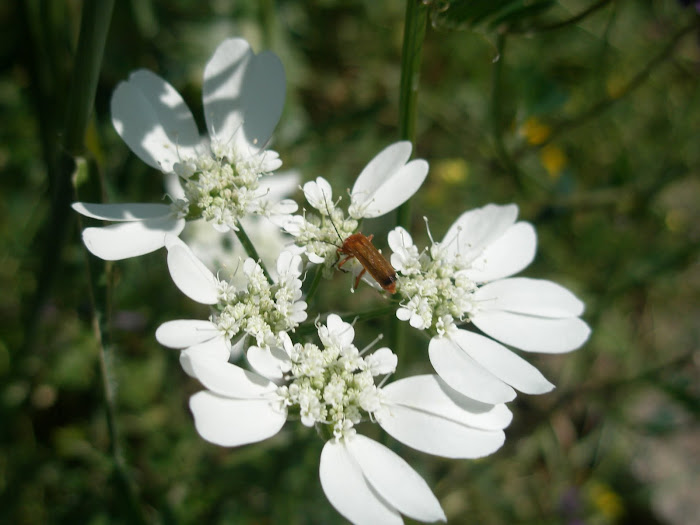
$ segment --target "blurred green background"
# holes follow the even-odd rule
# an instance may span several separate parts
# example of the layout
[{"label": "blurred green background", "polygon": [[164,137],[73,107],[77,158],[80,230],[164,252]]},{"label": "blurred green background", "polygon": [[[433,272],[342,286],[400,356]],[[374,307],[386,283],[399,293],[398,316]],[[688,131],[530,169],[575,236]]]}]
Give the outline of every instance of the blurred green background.
[{"label": "blurred green background", "polygon": [[[504,448],[480,461],[452,461],[426,456],[387,440],[429,481],[452,523],[697,524],[700,514],[699,338],[700,332],[700,26],[696,9],[670,0],[510,2],[513,9],[498,16],[449,18],[458,3],[436,0],[424,45],[418,105],[416,155],[430,161],[430,175],[413,203],[414,229],[419,245],[425,240],[424,214],[438,240],[460,212],[492,202],[519,204],[521,218],[535,223],[539,236],[538,258],[523,275],[556,280],[584,299],[593,334],[587,345],[570,355],[528,356],[558,388],[548,395],[518,397]],[[85,253],[74,213],[63,236],[49,213],[53,199],[63,208],[55,172],[83,3],[75,1],[27,0],[0,3],[0,192],[0,523],[134,523],[140,516],[155,523],[331,523],[343,521],[326,500],[318,483],[318,459],[322,443],[313,432],[293,422],[270,441],[233,450],[210,446],[196,434],[186,402],[199,386],[181,371],[177,354],[156,344],[154,329],[165,320],[207,315],[176,290],[167,273],[163,251],[105,267]],[[115,3],[87,141],[87,198],[156,203],[163,192],[161,176],[133,155],[112,129],[108,110],[111,92],[132,70],[149,67],[180,90],[204,130],[200,97],[203,66],[221,39],[245,36],[257,52],[270,48],[280,56],[288,76],[288,100],[273,142],[287,168],[298,169],[305,181],[320,175],[348,188],[367,160],[396,138],[404,3],[367,0],[261,1],[132,0]],[[110,288],[111,368],[120,445],[128,478],[115,472],[104,408],[99,348],[94,336],[86,271],[88,262]],[[321,311],[347,311],[373,304],[377,295],[367,288],[349,297],[349,280],[338,275],[322,289]],[[425,340],[411,337],[410,372],[429,372]],[[382,319],[358,325],[359,338],[369,341],[387,325]],[[383,248],[392,217],[368,225]]]}]

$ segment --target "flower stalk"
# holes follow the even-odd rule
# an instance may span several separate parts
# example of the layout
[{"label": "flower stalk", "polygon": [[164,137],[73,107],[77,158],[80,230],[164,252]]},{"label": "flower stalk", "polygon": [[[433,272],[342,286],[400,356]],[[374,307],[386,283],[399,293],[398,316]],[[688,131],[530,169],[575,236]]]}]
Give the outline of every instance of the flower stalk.
[{"label": "flower stalk", "polygon": [[[402,51],[399,103],[399,135],[401,139],[409,140],[413,144],[415,143],[416,127],[416,113],[419,81],[419,77],[423,43],[425,35],[428,15],[428,9],[423,3],[416,0],[407,0],[404,27],[404,35]],[[406,340],[406,329],[399,319],[393,317],[391,321],[391,337],[392,345],[399,357],[399,363],[402,362]],[[411,214],[410,200],[398,207],[396,218],[396,225],[410,230]]]},{"label": "flower stalk", "polygon": [[261,267],[266,278],[271,285],[275,284],[261,257],[258,254],[251,240],[246,233],[242,225],[239,220],[237,223],[237,229],[235,232],[238,239],[240,241],[249,257],[253,258]]}]

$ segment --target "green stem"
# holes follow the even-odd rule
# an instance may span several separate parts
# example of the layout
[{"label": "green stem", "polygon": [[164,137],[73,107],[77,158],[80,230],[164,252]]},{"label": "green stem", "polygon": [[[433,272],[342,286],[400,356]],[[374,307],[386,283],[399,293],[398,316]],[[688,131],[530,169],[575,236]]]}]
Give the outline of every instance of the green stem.
[{"label": "green stem", "polygon": [[264,263],[260,256],[258,254],[251,240],[246,233],[239,220],[236,225],[238,229],[235,233],[237,237],[243,246],[248,256],[256,260],[262,269],[266,278],[271,285],[275,284]]},{"label": "green stem", "polygon": [[[402,140],[410,140],[415,149],[416,123],[416,113],[421,59],[428,18],[428,7],[418,0],[407,0],[405,13],[403,47],[402,49],[400,91],[399,98],[399,135]],[[406,343],[406,325],[393,316],[390,327],[392,349],[397,355],[401,365]],[[398,207],[396,224],[410,230],[411,217],[410,200]]]},{"label": "green stem", "polygon": [[[399,136],[401,140],[409,140],[415,147],[416,125],[416,114],[421,58],[428,17],[428,9],[423,3],[416,0],[407,0],[404,27],[404,34],[401,63],[401,74],[399,100]],[[398,207],[397,214],[397,225],[409,229],[411,219],[410,200]]]},{"label": "green stem", "polygon": [[311,303],[318,289],[322,276],[323,270],[323,266],[317,265],[312,282],[306,295],[307,309]]}]

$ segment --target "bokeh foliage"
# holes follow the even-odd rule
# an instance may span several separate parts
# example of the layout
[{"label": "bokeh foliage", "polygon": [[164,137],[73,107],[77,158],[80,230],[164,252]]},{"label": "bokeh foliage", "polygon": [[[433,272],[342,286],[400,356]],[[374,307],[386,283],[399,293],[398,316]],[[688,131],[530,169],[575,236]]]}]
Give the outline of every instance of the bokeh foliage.
[{"label": "bokeh foliage", "polygon": [[[461,211],[491,202],[514,202],[539,231],[539,255],[525,275],[556,280],[584,298],[593,334],[587,345],[571,355],[534,357],[532,361],[559,387],[551,395],[518,397],[505,448],[481,461],[448,461],[401,449],[401,453],[430,481],[452,523],[690,523],[699,513],[694,490],[700,480],[698,358],[700,303],[700,52],[698,12],[673,1],[590,0],[470,2],[433,0],[424,49],[418,105],[416,154],[430,161],[432,172],[412,205],[416,238],[425,240],[424,214],[438,239]],[[110,283],[111,362],[118,428],[129,487],[113,464],[103,401],[98,347],[93,332],[85,268],[104,271],[82,248],[74,215],[60,250],[47,255],[42,248],[54,232],[48,214],[56,185],[50,171],[58,156],[82,3],[29,0],[0,3],[0,170],[0,237],[2,248],[0,271],[0,523],[131,523],[140,518],[163,523],[327,523],[341,520],[322,495],[317,472],[321,440],[293,423],[271,441],[232,450],[216,448],[197,437],[186,402],[198,386],[180,370],[176,354],[157,345],[152,333],[162,321],[205,313],[173,288],[162,252],[107,266],[103,284]],[[163,76],[182,93],[202,126],[200,88],[203,65],[221,39],[243,35],[257,51],[270,48],[281,57],[288,75],[288,100],[274,143],[287,167],[299,169],[305,181],[320,175],[346,187],[374,154],[397,137],[403,3],[361,0],[211,2],[139,0],[115,5],[88,136],[83,198],[154,203],[163,192],[161,176],[132,155],[110,126],[109,98],[116,84],[137,68],[146,67]],[[365,288],[351,297],[346,275],[324,284],[318,305],[322,311],[347,311],[376,303],[374,292]],[[424,338],[411,338],[409,371],[428,371]],[[55,276],[38,309],[31,306],[48,259]],[[358,324],[359,337],[369,341],[387,325],[379,320]],[[379,239],[393,225],[389,217],[366,225]]]}]

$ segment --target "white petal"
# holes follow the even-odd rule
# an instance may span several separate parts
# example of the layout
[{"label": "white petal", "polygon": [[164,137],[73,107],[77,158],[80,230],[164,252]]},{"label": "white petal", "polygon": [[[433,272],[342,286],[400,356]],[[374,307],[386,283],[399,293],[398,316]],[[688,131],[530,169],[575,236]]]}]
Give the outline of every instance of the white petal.
[{"label": "white petal", "polygon": [[182,349],[208,341],[220,335],[220,332],[214,323],[209,321],[199,320],[173,320],[161,324],[156,331],[155,335],[158,342],[164,346],[171,348]]},{"label": "white petal", "polygon": [[491,339],[475,333],[462,330],[458,330],[449,337],[464,351],[478,363],[501,380],[522,392],[529,394],[541,394],[551,391],[554,387],[535,367],[510,350]]},{"label": "white petal", "polygon": [[551,281],[526,278],[511,278],[495,281],[487,284],[480,288],[474,295],[483,310],[500,310],[535,316],[553,318],[579,317],[584,312],[584,304],[572,292],[560,285]]},{"label": "white petal", "polygon": [[83,215],[92,218],[110,221],[135,221],[147,219],[163,218],[170,215],[171,211],[169,205],[157,204],[135,203],[113,204],[100,204],[76,202],[71,205],[74,210]]},{"label": "white petal", "polygon": [[452,225],[445,236],[442,245],[446,248],[449,255],[454,256],[459,254],[467,261],[474,259],[480,255],[484,249],[506,232],[514,223],[517,217],[518,209],[515,204],[499,206],[490,203],[489,205],[463,213]]},{"label": "white petal", "polygon": [[448,338],[444,337],[433,337],[429,345],[429,354],[430,360],[436,372],[448,385],[462,394],[485,403],[497,404],[513,400],[516,395],[513,389],[476,362]]},{"label": "white petal", "polygon": [[388,348],[384,347],[377,350],[365,358],[365,362],[373,376],[393,373],[396,369],[398,357]]},{"label": "white petal", "polygon": [[103,227],[84,229],[82,235],[83,241],[88,250],[96,256],[106,260],[119,260],[146,254],[162,248],[167,234],[179,235],[185,225],[185,220],[170,216],[165,218],[152,219],[115,224]]},{"label": "white petal", "polygon": [[411,518],[425,522],[446,521],[446,517],[438,501],[423,478],[405,461],[395,453],[383,445],[362,435],[356,435],[346,441],[346,446],[351,455],[359,465],[365,478],[379,495],[401,513]]},{"label": "white petal", "polygon": [[351,344],[354,339],[355,332],[352,325],[343,321],[341,317],[336,314],[330,314],[327,319],[326,324],[331,337],[335,341],[342,347],[344,347]]},{"label": "white petal", "polygon": [[188,357],[195,377],[209,390],[220,396],[241,399],[253,399],[262,398],[270,400],[269,394],[277,389],[276,385],[267,379],[257,374],[250,372],[230,363],[195,355],[190,353]]},{"label": "white petal", "polygon": [[190,408],[193,413],[197,431],[206,440],[217,445],[231,447],[260,441],[277,434],[286,421],[286,412],[274,409],[267,400],[241,400],[222,397],[207,391],[202,391],[190,397]]},{"label": "white petal", "polygon": [[472,316],[472,322],[481,330],[495,339],[505,344],[527,351],[547,353],[562,353],[572,351],[583,345],[590,335],[590,329],[586,323],[579,318],[553,319],[524,315],[516,313],[501,311],[483,311]]},{"label": "white petal", "polygon": [[536,251],[537,240],[535,231],[532,225],[526,222],[518,222],[510,227],[506,232],[488,246],[479,257],[474,260],[471,268],[464,272],[474,282],[487,282],[516,274],[528,266],[534,258]]},{"label": "white petal", "polygon": [[196,377],[195,373],[190,362],[194,359],[199,359],[203,358],[215,360],[223,363],[229,360],[231,352],[231,346],[229,340],[219,334],[218,336],[206,341],[189,347],[181,352],[179,360],[184,371],[191,377]]},{"label": "white petal", "polygon": [[306,198],[310,205],[320,211],[325,215],[327,215],[332,206],[332,189],[329,183],[322,177],[318,177],[315,181],[310,181],[304,184],[303,189]]},{"label": "white petal", "polygon": [[388,243],[390,247],[393,252],[402,252],[408,247],[413,245],[412,238],[410,234],[402,227],[398,226],[388,233]]},{"label": "white petal", "polygon": [[351,522],[357,524],[403,524],[401,516],[371,489],[359,466],[352,457],[343,443],[328,441],[324,446],[320,459],[319,475],[322,487],[329,501],[338,512]]},{"label": "white petal", "polygon": [[396,381],[382,388],[388,403],[397,404],[442,417],[467,426],[488,430],[500,430],[506,428],[512,420],[512,414],[504,404],[494,405],[480,402],[465,396],[452,389],[439,376],[431,375],[413,376]]},{"label": "white petal", "polygon": [[278,122],[283,108],[286,88],[284,69],[278,57],[269,51],[256,56],[245,40],[237,38],[226,40],[220,44],[207,64],[204,73],[203,96],[206,122],[210,135],[223,142],[228,142],[239,131],[249,144],[264,148]]},{"label": "white petal", "polygon": [[211,271],[204,265],[183,242],[174,237],[168,237],[166,244],[168,251],[167,261],[170,274],[175,284],[185,295],[202,304],[216,304],[218,300],[218,281]]},{"label": "white petal", "polygon": [[176,173],[172,172],[165,173],[165,183],[166,193],[170,196],[173,201],[178,199],[185,200],[185,192],[183,188],[181,179]]},{"label": "white petal", "polygon": [[354,218],[371,218],[380,216],[394,209],[408,200],[420,187],[427,176],[428,168],[427,162],[419,159],[406,164],[411,154],[411,143],[407,141],[401,141],[393,144],[384,149],[369,162],[358,177],[351,192],[351,209],[355,209]]},{"label": "white petal", "polygon": [[391,405],[390,414],[382,417],[379,421],[381,427],[396,439],[409,446],[426,453],[451,458],[476,458],[489,455],[501,447],[506,437],[502,430],[486,430],[478,429],[455,422],[444,417],[399,405]]},{"label": "white petal", "polygon": [[120,83],[114,91],[111,101],[111,110],[114,127],[133,152],[149,165],[164,172],[172,171],[172,165],[181,158],[189,156],[199,141],[199,135],[194,118],[182,98],[172,86],[148,70],[140,70],[131,74],[128,81]]},{"label": "white petal", "polygon": [[268,349],[255,346],[251,346],[248,350],[246,355],[249,363],[254,368],[256,372],[269,379],[281,379],[286,371],[290,369],[289,365],[291,362],[288,355],[282,350],[278,348],[274,348]]}]

